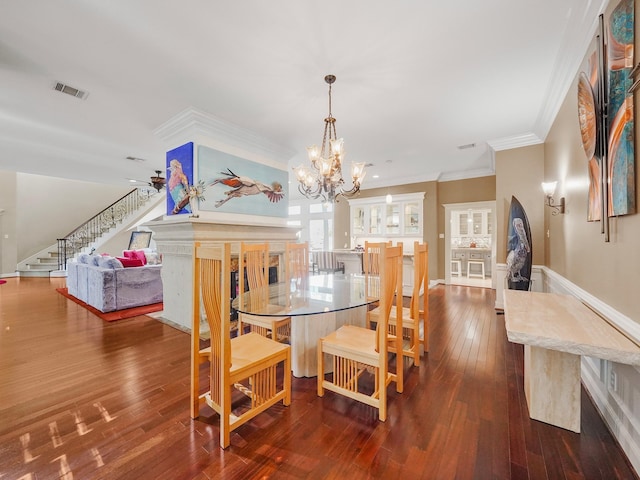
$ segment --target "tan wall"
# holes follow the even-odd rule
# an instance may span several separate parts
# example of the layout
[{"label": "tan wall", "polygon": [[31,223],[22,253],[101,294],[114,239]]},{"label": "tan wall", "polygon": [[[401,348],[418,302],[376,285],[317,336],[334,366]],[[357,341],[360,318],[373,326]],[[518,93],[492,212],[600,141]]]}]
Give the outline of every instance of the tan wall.
[{"label": "tan wall", "polygon": [[530,225],[532,238],[532,261],[534,265],[543,264],[545,260],[544,225],[544,202],[545,198],[540,185],[544,179],[544,146],[540,144],[531,146],[496,152],[496,206],[497,226],[496,259],[497,263],[506,263],[506,239],[507,235],[509,210],[512,196],[516,197],[523,206]]},{"label": "tan wall", "polygon": [[[550,268],[635,321],[640,323],[640,303],[637,298],[640,281],[640,252],[638,240],[640,236],[640,214],[628,215],[610,219],[611,233],[610,243],[605,243],[599,222],[587,222],[588,182],[587,159],[582,147],[578,121],[577,104],[577,76],[558,114],[545,143],[545,175],[547,181],[558,180],[556,199],[563,195],[566,199],[566,214],[551,216],[547,208],[546,220],[550,235],[547,241],[547,264]],[[640,152],[637,147],[640,136],[639,124],[636,120],[636,158]],[[637,165],[636,159],[636,193],[638,192]],[[636,32],[636,48],[638,45],[638,36]],[[635,101],[640,101],[640,97],[636,96]]]},{"label": "tan wall", "polygon": [[[484,201],[493,201],[496,197],[496,176],[492,175],[483,177],[461,180],[442,182],[438,182],[438,207],[437,211],[438,221],[437,225],[438,233],[445,234],[445,213],[443,205],[445,204],[466,203]],[[438,250],[440,254],[438,257],[438,278],[445,279],[445,238],[438,238]]]}]

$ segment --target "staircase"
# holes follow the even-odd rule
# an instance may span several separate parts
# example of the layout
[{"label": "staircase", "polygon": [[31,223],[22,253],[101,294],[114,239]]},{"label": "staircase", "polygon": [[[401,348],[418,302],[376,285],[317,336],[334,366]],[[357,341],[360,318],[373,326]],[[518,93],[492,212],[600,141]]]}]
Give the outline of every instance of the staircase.
[{"label": "staircase", "polygon": [[[96,248],[102,243],[117,233],[123,228],[128,228],[150,210],[162,201],[163,196],[157,195],[156,190],[139,188],[131,191],[74,230],[56,243],[19,263],[17,270],[21,277],[37,277],[66,276],[66,263],[82,252],[89,252],[92,248]],[[152,198],[157,201],[150,202]]]},{"label": "staircase", "polygon": [[51,276],[51,272],[58,270],[58,254],[57,250],[48,252],[43,257],[37,257],[33,263],[27,263],[25,269],[18,270],[21,277],[47,277]]}]

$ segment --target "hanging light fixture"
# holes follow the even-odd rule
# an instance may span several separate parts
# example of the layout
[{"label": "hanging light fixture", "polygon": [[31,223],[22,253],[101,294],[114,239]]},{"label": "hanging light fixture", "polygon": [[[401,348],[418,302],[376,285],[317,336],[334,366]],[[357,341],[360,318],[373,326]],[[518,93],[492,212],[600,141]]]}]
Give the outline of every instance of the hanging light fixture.
[{"label": "hanging light fixture", "polygon": [[155,170],[156,175],[150,178],[151,182],[149,184],[155,188],[158,192],[164,187],[166,182],[165,178],[161,176],[162,171],[158,170]]},{"label": "hanging light fixture", "polygon": [[[337,138],[335,123],[336,119],[332,116],[331,107],[331,88],[336,79],[335,75],[327,75],[324,80],[329,86],[329,116],[324,119],[325,125],[321,149],[314,145],[307,147],[311,168],[301,165],[293,169],[299,183],[298,189],[306,198],[315,199],[322,197],[324,201],[335,202],[340,194],[349,198],[359,193],[361,183],[365,176],[364,163],[353,163],[351,171],[353,186],[350,190],[345,190],[342,174],[342,164],[345,155],[343,138]],[[329,144],[328,152],[324,151]]]}]

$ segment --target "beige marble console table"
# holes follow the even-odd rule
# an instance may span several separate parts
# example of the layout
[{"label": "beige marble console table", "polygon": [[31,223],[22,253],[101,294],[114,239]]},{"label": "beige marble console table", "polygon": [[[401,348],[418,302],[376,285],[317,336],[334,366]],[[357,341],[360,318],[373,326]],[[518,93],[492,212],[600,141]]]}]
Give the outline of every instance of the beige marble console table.
[{"label": "beige marble console table", "polygon": [[505,289],[504,294],[504,308],[507,337],[513,343],[524,344],[524,389],[531,418],[580,433],[580,403],[581,355],[590,356],[625,364],[640,365],[640,348],[620,332],[573,296],[547,293],[519,291]]}]

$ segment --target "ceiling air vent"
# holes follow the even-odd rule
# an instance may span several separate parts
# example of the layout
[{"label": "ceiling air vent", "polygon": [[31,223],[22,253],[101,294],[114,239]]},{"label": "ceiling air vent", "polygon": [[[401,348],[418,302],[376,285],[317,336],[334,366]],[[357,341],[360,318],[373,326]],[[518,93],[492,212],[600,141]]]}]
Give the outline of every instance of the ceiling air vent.
[{"label": "ceiling air vent", "polygon": [[80,99],[86,99],[88,93],[86,92],[62,83],[58,82],[54,85],[54,90],[67,94]]},{"label": "ceiling air vent", "polygon": [[477,145],[474,143],[468,143],[470,144],[461,145],[457,147],[460,150],[468,149],[473,148]]}]

